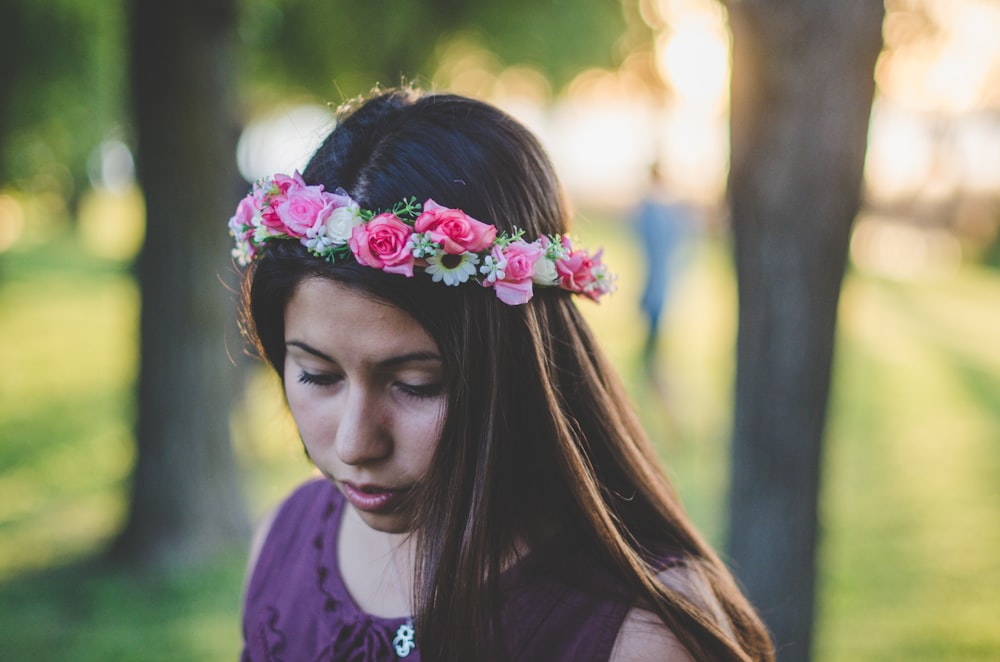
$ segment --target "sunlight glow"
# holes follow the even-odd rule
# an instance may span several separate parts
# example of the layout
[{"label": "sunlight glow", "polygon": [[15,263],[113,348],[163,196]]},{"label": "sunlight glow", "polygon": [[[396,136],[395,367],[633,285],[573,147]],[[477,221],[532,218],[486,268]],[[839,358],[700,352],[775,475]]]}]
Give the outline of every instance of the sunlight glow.
[{"label": "sunlight glow", "polygon": [[19,202],[12,196],[0,193],[0,254],[10,248],[20,238],[24,225],[24,212]]},{"label": "sunlight glow", "polygon": [[481,46],[477,37],[472,34],[461,34],[439,46],[441,66],[435,73],[434,80],[444,88],[459,94],[480,98],[489,98],[497,83],[497,78],[502,68],[500,61],[495,55]]},{"label": "sunlight glow", "polygon": [[922,228],[910,223],[867,215],[863,215],[859,220],[852,237],[850,251],[852,262],[864,270],[884,276],[901,280],[910,280],[954,275],[961,263],[962,253],[958,240],[948,231],[937,228]]},{"label": "sunlight glow", "polygon": [[550,119],[548,130],[543,135],[561,178],[571,187],[577,199],[603,203],[635,199],[641,192],[646,181],[645,164],[653,160],[649,129],[651,123],[648,110],[625,101],[609,97],[602,102],[592,101],[585,103],[569,101],[556,107]]},{"label": "sunlight glow", "polygon": [[963,180],[967,189],[974,192],[985,193],[1000,191],[1000,125],[986,113],[971,117],[967,117],[963,123],[955,128],[954,147],[958,161],[964,166]]},{"label": "sunlight glow", "polygon": [[1000,78],[1000,41],[995,36],[1000,33],[1000,6],[991,0],[950,0],[946,2],[928,0],[920,4],[934,25],[927,26],[920,14],[910,9],[893,10],[887,15],[884,32],[887,48],[880,60],[875,76],[882,94],[909,107],[931,111],[943,111],[955,114],[982,108],[988,104],[1000,102],[1000,93],[997,89]]},{"label": "sunlight glow", "polygon": [[295,107],[286,111],[250,122],[240,137],[237,148],[237,163],[241,174],[248,181],[254,181],[258,178],[280,172],[287,173],[303,169],[322,139],[335,123],[333,112],[325,106],[312,104]]},{"label": "sunlight glow", "polygon": [[138,187],[132,186],[125,189],[95,189],[83,197],[80,203],[77,232],[82,244],[93,254],[110,259],[122,261],[134,259],[141,249],[145,235],[145,223],[146,217],[143,197]]},{"label": "sunlight glow", "polygon": [[659,150],[660,160],[664,163],[668,178],[678,192],[682,192],[686,198],[696,200],[710,205],[722,199],[725,194],[729,150],[727,125],[723,117],[701,112],[695,107],[682,104],[661,121],[665,128]]},{"label": "sunlight glow", "polygon": [[876,101],[872,114],[866,164],[866,179],[871,194],[877,199],[890,200],[897,197],[915,194],[930,177],[932,166],[934,145],[925,123],[919,116],[890,109]]},{"label": "sunlight glow", "polygon": [[662,74],[683,103],[691,103],[712,109],[723,109],[727,100],[729,72],[729,45],[723,26],[713,24],[699,17],[678,22],[671,33],[662,35],[658,44],[658,65]]}]

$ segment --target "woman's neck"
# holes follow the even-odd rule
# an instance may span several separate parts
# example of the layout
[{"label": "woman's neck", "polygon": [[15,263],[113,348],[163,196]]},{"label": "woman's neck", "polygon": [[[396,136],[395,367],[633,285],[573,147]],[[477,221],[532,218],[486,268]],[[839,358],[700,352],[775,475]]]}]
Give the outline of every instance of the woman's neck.
[{"label": "woman's neck", "polygon": [[346,506],[338,537],[338,564],[344,583],[358,607],[366,613],[383,618],[394,618],[412,615],[412,602],[415,553],[415,537],[409,534],[393,534],[375,530],[362,521],[352,507]]}]

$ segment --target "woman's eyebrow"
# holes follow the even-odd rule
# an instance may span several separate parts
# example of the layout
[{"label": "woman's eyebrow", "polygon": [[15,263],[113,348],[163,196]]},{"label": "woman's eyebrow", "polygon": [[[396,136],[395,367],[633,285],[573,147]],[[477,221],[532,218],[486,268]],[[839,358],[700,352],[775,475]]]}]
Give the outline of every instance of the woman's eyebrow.
[{"label": "woman's eyebrow", "polygon": [[411,362],[419,362],[434,361],[441,362],[441,358],[438,353],[430,351],[416,351],[396,356],[390,357],[379,362],[379,365],[383,367],[390,367]]},{"label": "woman's eyebrow", "polygon": [[[432,361],[441,361],[440,355],[436,352],[424,350],[417,350],[419,351],[410,352],[395,356],[389,357],[378,362],[378,365],[382,367],[390,367],[411,362]],[[334,359],[325,353],[311,346],[304,342],[296,340],[286,341],[286,347],[295,347],[326,361],[330,363],[337,363]]]},{"label": "woman's eyebrow", "polygon": [[301,341],[292,340],[285,343],[286,347],[295,347],[324,360],[331,363],[335,363],[333,358],[321,351]]}]

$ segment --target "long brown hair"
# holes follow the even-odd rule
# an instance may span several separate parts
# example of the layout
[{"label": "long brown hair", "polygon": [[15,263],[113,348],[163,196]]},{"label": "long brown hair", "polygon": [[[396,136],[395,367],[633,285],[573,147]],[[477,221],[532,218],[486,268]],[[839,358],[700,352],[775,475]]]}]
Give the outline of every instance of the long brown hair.
[{"label": "long brown hair", "polygon": [[[765,660],[773,658],[766,631],[727,570],[687,519],[619,382],[567,292],[542,288],[526,306],[506,306],[489,290],[468,285],[450,289],[421,276],[409,279],[346,262],[331,264],[309,255],[297,242],[272,242],[248,270],[244,288],[244,324],[253,342],[281,376],[284,357],[283,308],[299,282],[308,277],[330,278],[408,311],[433,335],[444,358],[448,397],[447,417],[433,463],[420,485],[417,516],[416,632],[422,656],[429,660],[486,659],[484,643],[498,638],[499,577],[521,541],[531,547],[557,536],[609,570],[636,594],[637,604],[657,613],[696,659]],[[529,238],[566,232],[567,217],[561,191],[550,162],[535,138],[515,120],[488,104],[452,95],[421,95],[411,91],[381,92],[347,110],[302,174],[308,183],[344,189],[366,209],[385,209],[405,197],[430,198],[511,232],[520,227]],[[656,560],[666,554],[683,559],[684,566],[707,586],[729,621],[724,625],[693,601],[658,581]]]}]

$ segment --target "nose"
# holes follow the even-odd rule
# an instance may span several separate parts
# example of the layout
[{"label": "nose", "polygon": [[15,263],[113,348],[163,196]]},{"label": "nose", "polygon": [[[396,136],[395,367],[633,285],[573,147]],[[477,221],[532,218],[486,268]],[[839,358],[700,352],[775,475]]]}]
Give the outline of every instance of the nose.
[{"label": "nose", "polygon": [[378,461],[390,455],[392,451],[392,440],[378,394],[360,385],[350,385],[343,402],[343,408],[338,422],[334,441],[335,451],[341,462],[350,465],[362,465]]}]

